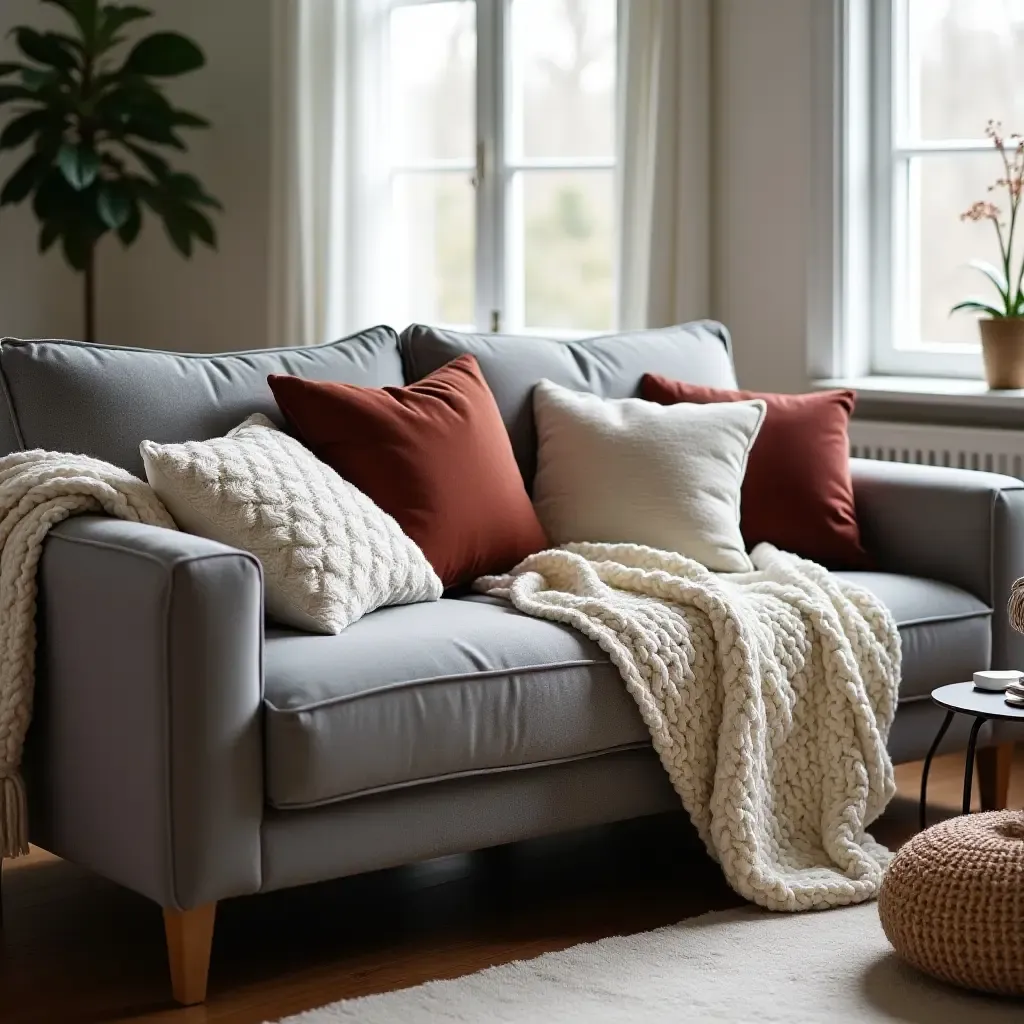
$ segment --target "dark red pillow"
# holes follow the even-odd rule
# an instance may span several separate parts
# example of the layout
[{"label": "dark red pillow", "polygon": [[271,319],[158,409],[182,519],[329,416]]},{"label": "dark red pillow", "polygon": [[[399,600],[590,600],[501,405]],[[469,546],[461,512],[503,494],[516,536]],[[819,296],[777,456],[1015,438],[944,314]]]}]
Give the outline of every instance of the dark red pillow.
[{"label": "dark red pillow", "polygon": [[766,416],[750,454],[741,497],[741,529],[748,548],[765,541],[830,567],[863,568],[870,562],[860,540],[849,461],[848,423],[855,404],[855,393],[843,389],[799,395],[763,393],[705,387],[647,374],[641,379],[642,397],[666,406],[679,402],[708,403],[763,399],[767,407]]},{"label": "dark red pillow", "polygon": [[526,556],[546,547],[547,541],[524,486],[500,412],[473,356],[463,355],[413,385],[378,389],[271,374],[268,380],[277,403],[298,437],[319,457],[396,519],[404,531],[422,550],[447,589],[482,575],[507,571]]}]

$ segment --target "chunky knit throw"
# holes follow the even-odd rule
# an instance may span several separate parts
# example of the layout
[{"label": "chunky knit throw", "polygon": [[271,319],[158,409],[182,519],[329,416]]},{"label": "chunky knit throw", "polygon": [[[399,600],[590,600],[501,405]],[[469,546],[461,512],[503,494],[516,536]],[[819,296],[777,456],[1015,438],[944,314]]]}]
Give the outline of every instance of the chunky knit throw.
[{"label": "chunky knit throw", "polygon": [[873,595],[811,563],[762,543],[752,553],[754,572],[718,576],[686,557],[636,545],[571,544],[528,557],[508,575],[478,579],[475,589],[508,599],[522,613],[568,624],[598,643],[609,655],[637,703],[660,759],[709,852],[721,863],[726,880],[739,894],[769,909],[793,911],[856,903],[876,897],[891,854],[865,831],[895,793],[893,771],[886,744],[896,705],[900,673],[901,642],[892,615]]},{"label": "chunky knit throw", "polygon": [[72,514],[100,513],[135,522],[176,529],[173,520],[147,484],[115,466],[84,456],[36,450],[16,453],[0,458],[0,671],[0,857],[14,857],[28,852],[27,815],[24,786],[19,772],[25,738],[31,718],[35,667],[37,568],[45,537],[51,528]]}]

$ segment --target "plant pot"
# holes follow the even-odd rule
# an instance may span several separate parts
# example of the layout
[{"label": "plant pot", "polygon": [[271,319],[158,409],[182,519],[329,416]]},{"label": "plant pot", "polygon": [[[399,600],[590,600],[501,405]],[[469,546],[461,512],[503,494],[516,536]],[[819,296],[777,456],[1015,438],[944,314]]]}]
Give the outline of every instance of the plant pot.
[{"label": "plant pot", "polygon": [[983,319],[979,321],[986,381],[991,390],[1024,389],[1024,317]]}]

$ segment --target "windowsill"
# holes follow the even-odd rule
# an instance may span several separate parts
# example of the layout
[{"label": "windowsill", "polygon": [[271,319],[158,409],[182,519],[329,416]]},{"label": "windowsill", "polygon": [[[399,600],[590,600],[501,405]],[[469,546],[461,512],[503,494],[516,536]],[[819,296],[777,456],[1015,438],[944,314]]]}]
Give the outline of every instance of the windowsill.
[{"label": "windowsill", "polygon": [[946,409],[1011,410],[1024,410],[1024,389],[995,391],[989,390],[984,380],[977,379],[882,376],[864,376],[860,377],[818,379],[811,382],[815,389],[844,388],[854,390],[863,404],[883,403],[904,406],[938,406]]}]

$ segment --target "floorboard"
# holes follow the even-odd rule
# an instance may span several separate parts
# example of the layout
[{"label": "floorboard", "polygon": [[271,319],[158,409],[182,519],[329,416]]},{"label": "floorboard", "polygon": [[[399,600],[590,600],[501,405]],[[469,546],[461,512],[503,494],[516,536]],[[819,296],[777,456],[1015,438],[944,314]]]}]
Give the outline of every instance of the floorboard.
[{"label": "floorboard", "polygon": [[[206,1006],[179,1010],[171,1006],[160,909],[147,900],[39,851],[4,868],[5,926],[0,942],[0,1020],[5,1024],[95,1024],[117,1022],[184,1024],[259,1024],[337,1000],[454,976],[614,934],[643,930],[738,903],[681,815],[671,815],[273,894],[229,901],[220,907],[215,938],[209,1000]],[[920,764],[897,768],[899,795],[873,831],[880,840],[895,847],[915,832]],[[958,813],[963,771],[962,754],[935,759],[930,786],[930,821]],[[1018,750],[1011,785],[1011,807],[1024,806],[1024,747]]]}]

